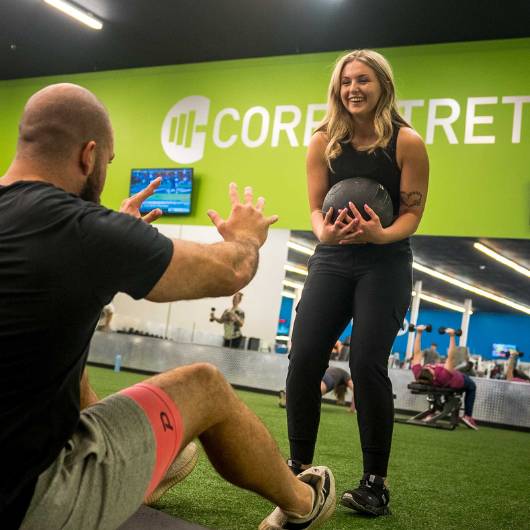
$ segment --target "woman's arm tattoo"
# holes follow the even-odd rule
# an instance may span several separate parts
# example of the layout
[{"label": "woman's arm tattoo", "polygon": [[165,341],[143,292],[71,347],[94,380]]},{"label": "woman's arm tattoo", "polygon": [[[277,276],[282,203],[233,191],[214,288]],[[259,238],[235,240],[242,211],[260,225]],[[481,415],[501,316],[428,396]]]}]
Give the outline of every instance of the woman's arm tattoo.
[{"label": "woman's arm tattoo", "polygon": [[402,205],[409,207],[421,206],[422,202],[422,198],[423,196],[421,192],[415,191],[410,192],[400,192],[400,200]]}]

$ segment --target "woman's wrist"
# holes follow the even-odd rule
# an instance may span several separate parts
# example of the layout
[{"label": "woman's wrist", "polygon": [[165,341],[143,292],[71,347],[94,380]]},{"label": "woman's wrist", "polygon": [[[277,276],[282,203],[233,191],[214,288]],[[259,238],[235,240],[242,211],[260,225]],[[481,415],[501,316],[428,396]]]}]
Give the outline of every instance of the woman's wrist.
[{"label": "woman's wrist", "polygon": [[387,229],[382,229],[377,235],[373,243],[380,245],[387,244],[393,242],[391,235],[392,234],[389,234]]}]

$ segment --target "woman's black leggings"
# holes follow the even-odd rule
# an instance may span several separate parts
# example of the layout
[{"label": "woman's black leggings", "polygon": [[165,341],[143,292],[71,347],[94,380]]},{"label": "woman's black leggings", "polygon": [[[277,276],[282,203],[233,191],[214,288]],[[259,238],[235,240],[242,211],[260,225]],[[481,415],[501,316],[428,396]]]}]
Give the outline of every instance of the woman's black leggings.
[{"label": "woman's black leggings", "polygon": [[309,274],[306,280],[294,325],[287,383],[287,413],[291,458],[305,464],[312,463],[320,418],[320,381],[327,368],[332,347],[352,317],[354,322],[350,345],[350,367],[353,383],[365,473],[370,473],[385,477],[390,453],[393,424],[393,394],[387,366],[390,350],[410,302],[412,286],[412,256],[408,240],[388,245],[318,245],[308,264]]}]

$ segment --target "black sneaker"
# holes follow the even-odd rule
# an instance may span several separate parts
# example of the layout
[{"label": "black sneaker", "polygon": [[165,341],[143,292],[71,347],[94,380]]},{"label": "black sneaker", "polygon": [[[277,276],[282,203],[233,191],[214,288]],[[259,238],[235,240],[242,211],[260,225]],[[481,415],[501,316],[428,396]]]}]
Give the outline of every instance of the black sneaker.
[{"label": "black sneaker", "polygon": [[352,490],[348,490],[343,493],[340,504],[348,508],[353,509],[359,512],[376,516],[383,515],[390,515],[391,513],[388,506],[390,498],[388,490],[384,484],[384,478],[371,474],[365,474],[356,489]]},{"label": "black sneaker", "polygon": [[297,476],[303,471],[302,467],[302,463],[296,460],[291,459],[287,459],[287,464],[289,468],[295,476]]}]

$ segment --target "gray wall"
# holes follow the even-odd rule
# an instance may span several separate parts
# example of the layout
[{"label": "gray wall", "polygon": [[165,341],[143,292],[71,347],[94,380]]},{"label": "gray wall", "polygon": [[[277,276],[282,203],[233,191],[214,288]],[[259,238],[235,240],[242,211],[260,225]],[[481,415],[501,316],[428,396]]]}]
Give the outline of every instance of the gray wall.
[{"label": "gray wall", "polygon": [[[152,372],[161,372],[175,367],[198,362],[209,362],[218,367],[231,384],[269,391],[278,391],[284,388],[288,364],[288,358],[284,355],[272,354],[242,350],[233,350],[212,346],[180,343],[158,339],[114,333],[95,332],[89,355],[89,362],[114,366],[116,353],[121,355],[121,367]],[[477,395],[474,412],[474,418],[487,422],[518,427],[530,428],[530,384],[511,382],[481,378],[474,378],[477,385]],[[415,411],[427,409],[425,396],[412,394],[406,386],[414,379],[410,370],[390,369],[389,374],[396,395],[395,404],[396,409]],[[340,366],[349,371],[347,363],[331,361],[332,365]]]}]

